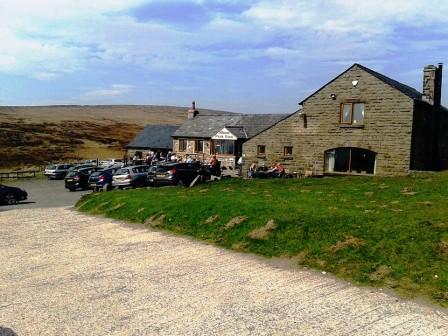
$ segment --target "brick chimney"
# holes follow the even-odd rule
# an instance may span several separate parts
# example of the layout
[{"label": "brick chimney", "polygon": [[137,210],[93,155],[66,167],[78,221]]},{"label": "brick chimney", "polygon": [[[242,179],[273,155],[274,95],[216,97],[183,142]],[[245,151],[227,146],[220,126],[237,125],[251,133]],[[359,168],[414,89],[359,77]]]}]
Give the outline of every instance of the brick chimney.
[{"label": "brick chimney", "polygon": [[441,103],[442,74],[443,64],[439,62],[438,67],[433,65],[429,65],[424,68],[423,73],[423,93],[422,100],[434,106],[439,107]]},{"label": "brick chimney", "polygon": [[192,103],[192,107],[188,110],[188,119],[192,119],[199,113],[196,109],[196,105],[194,100]]}]

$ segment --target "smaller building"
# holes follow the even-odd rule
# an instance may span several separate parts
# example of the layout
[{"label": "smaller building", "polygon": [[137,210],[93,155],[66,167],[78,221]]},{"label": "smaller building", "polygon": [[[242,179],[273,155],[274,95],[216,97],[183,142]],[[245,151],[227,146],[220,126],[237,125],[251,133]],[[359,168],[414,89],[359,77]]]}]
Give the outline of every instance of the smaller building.
[{"label": "smaller building", "polygon": [[242,147],[244,142],[288,116],[283,114],[244,114],[230,113],[222,114],[218,113],[206,115],[202,115],[193,102],[193,106],[188,112],[188,120],[175,131],[173,135],[173,150],[179,157],[186,159],[188,156],[200,161],[205,162],[209,161],[214,154],[220,162],[222,167],[235,168],[238,158],[242,156]]},{"label": "smaller building", "polygon": [[143,153],[148,151],[159,152],[165,154],[170,151],[172,151],[172,136],[179,126],[167,125],[147,125],[126,147],[128,157],[132,157],[135,155],[138,157],[143,158]]}]

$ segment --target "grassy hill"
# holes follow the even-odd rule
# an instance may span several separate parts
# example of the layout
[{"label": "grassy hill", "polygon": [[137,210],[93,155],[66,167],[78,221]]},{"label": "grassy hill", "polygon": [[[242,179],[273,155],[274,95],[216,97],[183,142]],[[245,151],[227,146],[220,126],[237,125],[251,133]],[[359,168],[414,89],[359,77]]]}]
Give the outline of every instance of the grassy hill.
[{"label": "grassy hill", "polygon": [[[187,107],[162,106],[112,105],[90,106],[65,105],[61,106],[46,106],[0,107],[0,168],[8,169],[20,167],[44,165],[50,162],[95,158],[122,157],[124,153],[123,148],[145,125],[154,124],[180,125],[187,117]],[[229,112],[200,109],[201,114],[220,113],[229,113]]]}]

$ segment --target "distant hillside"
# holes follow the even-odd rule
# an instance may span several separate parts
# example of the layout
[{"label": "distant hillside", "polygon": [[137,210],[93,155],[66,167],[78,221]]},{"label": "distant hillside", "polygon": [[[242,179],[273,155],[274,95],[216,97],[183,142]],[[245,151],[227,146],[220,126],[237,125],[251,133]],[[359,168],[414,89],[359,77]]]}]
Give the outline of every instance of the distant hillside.
[{"label": "distant hillside", "polygon": [[[110,105],[92,106],[64,105],[57,106],[0,107],[0,168],[27,166],[44,165],[50,162],[95,158],[122,157],[124,153],[123,148],[146,124],[159,124],[180,125],[187,117],[187,107],[139,105]],[[199,109],[200,114],[228,114],[232,112]]]},{"label": "distant hillside", "polygon": [[[44,122],[56,123],[64,121],[88,121],[98,123],[103,123],[118,122],[142,125],[153,124],[166,124],[179,125],[186,119],[188,107],[141,105],[100,105],[96,106],[70,105],[63,105],[59,106],[0,106],[0,122],[7,121],[6,119],[13,118],[35,123]],[[209,110],[211,109],[199,109],[201,114],[212,114],[216,113],[223,114],[228,114],[232,112]]]}]

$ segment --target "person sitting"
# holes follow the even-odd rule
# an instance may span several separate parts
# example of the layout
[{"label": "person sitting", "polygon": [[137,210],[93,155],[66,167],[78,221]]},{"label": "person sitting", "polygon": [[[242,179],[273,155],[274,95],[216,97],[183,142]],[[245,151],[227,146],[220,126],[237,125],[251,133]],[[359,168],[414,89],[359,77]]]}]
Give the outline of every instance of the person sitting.
[{"label": "person sitting", "polygon": [[251,178],[255,178],[256,176],[257,168],[258,168],[256,163],[254,161],[249,168],[248,173],[248,177]]},{"label": "person sitting", "polygon": [[285,173],[285,168],[278,162],[268,171],[270,176],[275,178],[282,177]]}]

